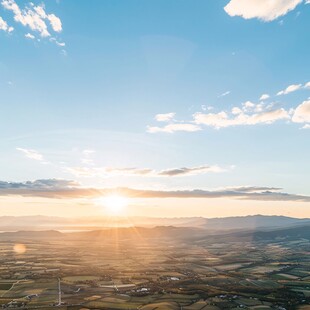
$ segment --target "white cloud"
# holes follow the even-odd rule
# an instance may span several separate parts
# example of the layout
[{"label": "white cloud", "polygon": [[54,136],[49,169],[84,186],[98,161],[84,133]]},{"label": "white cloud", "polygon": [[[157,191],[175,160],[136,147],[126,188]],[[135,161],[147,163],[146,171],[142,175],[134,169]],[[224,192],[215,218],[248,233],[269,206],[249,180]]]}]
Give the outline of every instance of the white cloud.
[{"label": "white cloud", "polygon": [[268,94],[262,94],[260,98],[261,101],[266,100],[270,98],[270,95]]},{"label": "white cloud", "polygon": [[186,123],[177,123],[175,124],[169,124],[163,127],[154,127],[148,126],[147,131],[150,133],[157,133],[161,132],[168,133],[181,132],[179,131],[188,132],[194,132],[199,131],[202,129],[200,127],[194,124]]},{"label": "white cloud", "polygon": [[292,121],[298,123],[304,123],[309,122],[310,124],[310,100],[309,100],[302,102],[295,110],[292,119]]},{"label": "white cloud", "polygon": [[[155,120],[162,122],[168,122],[168,124],[162,127],[154,126],[148,126],[147,131],[151,133],[157,133],[161,132],[166,133],[173,133],[178,131],[191,132],[202,131],[204,126],[212,127],[217,129],[230,127],[233,126],[246,126],[262,124],[271,124],[281,120],[285,120],[290,123],[294,122],[303,123],[310,123],[310,97],[296,108],[292,107],[286,109],[277,107],[278,102],[269,102],[263,101],[270,98],[269,94],[265,93],[260,96],[260,101],[257,103],[250,101],[246,101],[239,106],[232,107],[231,110],[224,110],[216,112],[212,112],[213,107],[201,106],[202,112],[197,112],[192,115],[193,118],[189,120],[174,120],[175,113],[159,114],[155,116]],[[285,95],[301,89],[310,89],[310,82],[303,84],[294,84],[290,85],[285,89],[277,93],[277,95]],[[308,124],[307,124],[302,128],[308,128]]]},{"label": "white cloud", "polygon": [[210,113],[206,114],[202,113],[197,113],[193,114],[195,123],[199,125],[203,125],[213,127],[217,129],[233,126],[247,125],[266,124],[270,124],[276,121],[285,119],[289,119],[289,114],[286,110],[282,109],[267,111],[260,112],[262,113],[247,114],[243,112],[238,114],[234,116],[230,116],[224,111],[217,113]]},{"label": "white cloud", "polygon": [[[310,89],[310,82],[307,82],[304,86],[304,88]],[[310,2],[310,0],[309,0],[309,4]]]},{"label": "white cloud", "polygon": [[258,18],[259,19],[267,22],[272,21],[278,18],[278,17],[286,15],[290,11],[296,9],[297,5],[303,2],[303,0],[231,0],[224,8],[227,14],[231,16],[240,16],[246,19]]},{"label": "white cloud", "polygon": [[34,31],[38,31],[42,37],[46,37],[51,35],[50,34],[47,29],[47,25],[46,24],[42,18],[36,11],[29,8],[27,8],[23,10],[21,10],[14,0],[2,0],[1,4],[4,8],[13,12],[14,14],[14,19],[15,21],[20,23],[24,26],[26,26],[30,27],[30,29]]},{"label": "white cloud", "polygon": [[237,115],[242,113],[242,110],[238,107],[233,107],[232,112],[233,115]]},{"label": "white cloud", "polygon": [[49,21],[50,24],[53,31],[58,32],[62,31],[62,26],[61,22],[59,18],[53,14],[47,14],[43,5],[34,6],[31,2],[30,6],[26,6],[25,9],[21,9],[14,0],[2,0],[1,5],[6,9],[13,12],[15,21],[22,24],[23,26],[28,27],[33,31],[39,32],[42,37],[50,37],[51,35],[48,29],[48,27],[45,21]]},{"label": "white cloud", "polygon": [[250,101],[246,101],[246,102],[242,104],[243,108],[244,111],[248,111],[254,109],[255,105],[256,107],[255,103],[254,103]]},{"label": "white cloud", "polygon": [[28,33],[24,36],[27,38],[31,39],[35,39],[35,36],[29,33]]},{"label": "white cloud", "polygon": [[62,30],[62,25],[61,21],[58,17],[53,14],[49,14],[48,16],[47,14],[47,19],[49,20],[52,27],[55,32],[61,32]]},{"label": "white cloud", "polygon": [[21,152],[28,158],[39,161],[44,161],[43,155],[34,150],[21,148],[17,148],[15,149]]},{"label": "white cloud", "polygon": [[0,30],[4,31],[9,33],[13,31],[15,29],[12,27],[8,26],[7,22],[0,16]]},{"label": "white cloud", "polygon": [[[307,124],[302,127],[302,129],[310,129],[310,124]],[[310,0],[309,0],[310,1]],[[310,3],[310,2],[309,2]]]},{"label": "white cloud", "polygon": [[171,112],[172,113],[161,114],[157,114],[155,117],[155,119],[159,122],[167,122],[173,120],[173,119],[175,115],[175,113]]},{"label": "white cloud", "polygon": [[277,96],[284,95],[294,92],[302,88],[302,84],[291,84],[293,85],[289,85],[286,89],[282,90],[277,93]]},{"label": "white cloud", "polygon": [[35,9],[34,10],[41,18],[46,19],[49,21],[52,28],[55,32],[61,32],[62,30],[62,25],[61,21],[58,17],[53,14],[46,14],[46,13],[43,6],[37,6],[33,8]]},{"label": "white cloud", "polygon": [[260,104],[257,104],[254,111],[257,112],[263,112],[264,110],[264,104],[262,103],[258,103]]}]

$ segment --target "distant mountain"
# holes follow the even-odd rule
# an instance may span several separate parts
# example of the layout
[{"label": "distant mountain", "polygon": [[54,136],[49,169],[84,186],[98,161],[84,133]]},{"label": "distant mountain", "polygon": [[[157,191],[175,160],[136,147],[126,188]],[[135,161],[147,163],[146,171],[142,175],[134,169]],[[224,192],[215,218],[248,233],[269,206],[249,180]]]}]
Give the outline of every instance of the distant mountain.
[{"label": "distant mountain", "polygon": [[23,216],[19,217],[7,216],[0,217],[0,231],[37,230],[44,230],[48,229],[55,230],[99,230],[103,228],[114,227],[131,227],[135,226],[142,227],[170,226],[179,227],[192,227],[201,228],[212,231],[239,230],[265,228],[274,228],[289,227],[310,224],[310,219],[299,219],[282,216],[274,216],[254,215],[254,216],[214,218],[209,219],[201,217],[175,218],[159,218],[137,217],[125,218],[127,217],[116,217],[112,219],[107,217],[95,217],[71,218],[40,216]]},{"label": "distant mountain", "polygon": [[157,239],[162,240],[167,239],[180,240],[185,240],[205,236],[208,232],[205,230],[197,228],[176,227],[170,226],[162,226],[164,227],[146,228],[133,227],[113,228],[99,230],[79,232],[63,233],[54,230],[42,231],[26,231],[8,232],[0,233],[0,241],[18,241],[19,243],[25,241],[46,239],[53,240],[97,241],[104,240],[114,242],[122,240],[128,240],[142,242],[147,239]]},{"label": "distant mountain", "polygon": [[263,228],[254,230],[232,231],[220,231],[216,232],[200,228],[164,226],[151,228],[133,227],[111,228],[99,230],[79,232],[63,233],[54,230],[40,231],[24,231],[0,233],[0,241],[14,241],[20,243],[24,241],[39,240],[52,240],[87,241],[91,242],[96,241],[106,241],[114,243],[117,241],[132,241],[136,243],[142,243],[148,240],[159,241],[169,240],[185,242],[204,243],[210,243],[232,242],[236,241],[240,242],[244,241],[249,242],[265,241],[267,242],[296,240],[301,239],[306,239],[310,240],[310,224],[307,225],[284,228],[265,229]]},{"label": "distant mountain", "polygon": [[145,239],[160,239],[162,240],[166,238],[169,239],[193,239],[199,237],[204,236],[209,233],[206,230],[198,228],[183,227],[163,226],[158,227],[150,228],[133,227],[121,228],[113,228],[102,230],[91,231],[85,232],[79,232],[66,234],[68,238],[77,240],[97,240],[104,239],[111,240],[115,239],[122,240],[138,240],[142,241]]},{"label": "distant mountain", "polygon": [[238,230],[264,228],[268,228],[285,227],[301,225],[310,224],[310,219],[299,219],[282,216],[275,216],[253,215],[255,216],[233,217],[206,219],[206,224],[203,226],[207,229],[224,230]]},{"label": "distant mountain", "polygon": [[196,236],[193,241],[200,244],[214,242],[214,243],[229,242],[267,242],[269,243],[283,241],[283,242],[304,239],[310,240],[310,224],[305,225],[300,225],[292,227],[280,228],[258,228],[254,230],[232,231],[228,232],[222,231],[221,233],[208,235]]},{"label": "distant mountain", "polygon": [[30,230],[39,230],[43,228],[50,228],[62,230],[69,229],[93,230],[94,228],[111,227],[117,226],[118,227],[141,226],[145,227],[168,226],[170,225],[178,227],[193,227],[204,226],[206,219],[201,217],[179,218],[158,218],[136,217],[114,217],[112,218],[103,216],[99,217],[68,218],[58,217],[42,216],[38,215],[39,216],[22,216],[18,217],[10,216],[4,216],[0,217],[0,230],[5,231],[14,231],[23,229],[24,227]]},{"label": "distant mountain", "polygon": [[0,230],[6,230],[3,228],[11,228],[13,229],[19,227],[47,227],[55,225],[65,225],[74,224],[74,220],[69,219],[60,217],[56,217],[46,216],[36,215],[38,216],[1,216],[0,219]]},{"label": "distant mountain", "polygon": [[6,240],[17,240],[21,241],[23,240],[44,239],[54,239],[63,238],[64,236],[65,235],[57,231],[49,230],[47,231],[25,231],[9,232],[5,232],[0,234],[0,239],[1,241]]}]

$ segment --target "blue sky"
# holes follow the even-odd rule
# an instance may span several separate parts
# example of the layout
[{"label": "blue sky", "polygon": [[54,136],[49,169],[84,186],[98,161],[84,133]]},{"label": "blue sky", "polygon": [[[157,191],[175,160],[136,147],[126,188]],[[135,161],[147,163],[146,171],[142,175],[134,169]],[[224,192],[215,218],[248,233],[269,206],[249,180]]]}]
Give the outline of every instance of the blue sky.
[{"label": "blue sky", "polygon": [[[4,214],[15,214],[21,212],[19,205],[28,205],[22,209],[25,214],[59,212],[29,207],[29,199],[44,199],[31,192],[24,182],[51,179],[55,181],[50,191],[62,190],[57,180],[75,180],[74,188],[92,188],[99,189],[124,187],[135,189],[163,191],[189,191],[196,189],[208,191],[200,202],[192,196],[182,201],[184,208],[182,215],[192,215],[191,202],[196,205],[195,215],[216,216],[263,213],[266,207],[270,213],[281,213],[281,201],[288,205],[285,215],[309,216],[310,135],[310,58],[309,30],[310,22],[310,5],[301,0],[276,0],[271,7],[267,0],[185,1],[180,0],[150,1],[104,1],[100,0],[84,1],[65,0],[28,3],[24,1],[2,0],[0,7],[0,91],[1,95],[0,134],[0,168],[3,184],[0,190]],[[46,204],[73,204],[79,199],[84,199],[91,206],[93,197],[44,197]],[[156,212],[178,216],[175,210],[171,211],[164,201],[153,195]],[[209,211],[220,203],[209,194],[220,190],[223,209],[217,214]],[[148,200],[133,213],[146,215]],[[240,187],[256,187],[255,194],[249,197],[248,191]],[[233,188],[234,196],[221,192]],[[240,210],[245,198],[249,208]],[[180,203],[180,196],[172,195],[175,203]],[[15,187],[21,188],[20,192],[10,192]],[[67,216],[76,210],[68,207]],[[89,212],[85,207],[81,214]]]}]

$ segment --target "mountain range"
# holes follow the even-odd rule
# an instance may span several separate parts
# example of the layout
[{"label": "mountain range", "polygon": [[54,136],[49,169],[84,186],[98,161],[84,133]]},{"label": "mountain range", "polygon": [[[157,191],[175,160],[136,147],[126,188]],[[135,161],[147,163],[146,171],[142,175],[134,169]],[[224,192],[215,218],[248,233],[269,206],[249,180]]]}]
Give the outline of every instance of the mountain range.
[{"label": "mountain range", "polygon": [[113,217],[115,218],[99,217],[71,218],[43,216],[22,216],[18,217],[10,216],[4,216],[0,217],[0,231],[35,230],[93,230],[110,227],[130,227],[134,226],[145,227],[168,226],[181,227],[195,227],[214,231],[233,230],[255,229],[260,228],[273,228],[290,227],[310,224],[310,219],[306,218],[302,219],[280,216],[252,215],[254,216],[215,218],[192,217],[184,218],[159,218],[137,217]]}]

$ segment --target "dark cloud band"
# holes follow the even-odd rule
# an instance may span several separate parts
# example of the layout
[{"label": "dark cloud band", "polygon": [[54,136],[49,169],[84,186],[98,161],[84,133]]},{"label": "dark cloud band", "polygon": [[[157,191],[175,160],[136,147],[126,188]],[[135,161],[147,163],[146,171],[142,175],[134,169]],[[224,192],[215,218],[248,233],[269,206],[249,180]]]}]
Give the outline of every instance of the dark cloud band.
[{"label": "dark cloud band", "polygon": [[117,194],[132,198],[231,198],[243,200],[272,201],[285,201],[310,202],[310,196],[299,195],[280,192],[281,188],[267,187],[235,187],[218,190],[203,190],[199,189],[170,191],[126,188],[87,188],[80,186],[76,181],[53,179],[40,180],[23,182],[8,182],[0,181],[0,196],[8,196],[12,195],[16,196],[54,198],[61,199],[86,198],[96,198],[117,193]]}]

